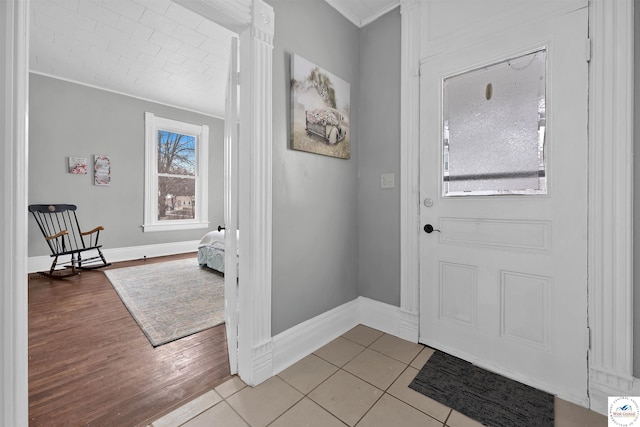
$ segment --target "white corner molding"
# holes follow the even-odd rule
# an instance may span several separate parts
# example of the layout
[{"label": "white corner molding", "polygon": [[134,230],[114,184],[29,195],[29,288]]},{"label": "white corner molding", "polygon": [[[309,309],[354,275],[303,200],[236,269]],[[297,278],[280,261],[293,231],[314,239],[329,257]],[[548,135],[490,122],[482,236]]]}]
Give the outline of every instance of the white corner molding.
[{"label": "white corner molding", "polygon": [[4,426],[28,427],[28,369],[27,245],[28,145],[28,36],[29,24],[28,1],[18,0],[0,1],[0,131],[3,137],[0,146],[0,196],[5,206],[0,214],[1,239],[0,254],[0,363],[2,381],[0,387],[0,424]]},{"label": "white corner molding", "polygon": [[418,342],[419,320],[419,191],[419,66],[420,44],[420,2],[416,0],[402,0],[400,4],[401,22],[401,184],[400,192],[401,202],[401,307],[402,317],[399,327],[400,337],[414,342]]},{"label": "white corner molding", "polygon": [[272,376],[271,302],[272,236],[272,67],[274,27],[274,13],[272,7],[260,0],[254,0],[251,25],[240,34],[240,61],[241,65],[240,88],[240,111],[239,184],[239,223],[242,229],[242,238],[239,242],[239,251],[243,261],[240,265],[239,280],[239,316],[238,372],[243,381],[252,386],[260,383]]},{"label": "white corner molding", "polygon": [[325,2],[331,6],[343,16],[356,26],[360,28],[363,26],[361,20],[353,13],[349,11],[347,7],[344,6],[344,2],[337,0],[325,0]]},{"label": "white corner molding", "polygon": [[358,323],[378,330],[391,335],[417,343],[417,334],[415,340],[409,340],[402,335],[407,332],[401,328],[401,323],[403,319],[403,312],[399,307],[360,296],[357,298],[358,306]]},{"label": "white corner molding", "polygon": [[377,10],[369,10],[370,14],[362,18],[359,17],[358,14],[353,12],[350,7],[346,6],[347,2],[343,0],[325,0],[327,3],[357,27],[362,28],[371,23],[395,8],[400,4],[400,0],[395,0],[391,2],[387,2],[383,7]]},{"label": "white corner molding", "polygon": [[360,28],[364,27],[396,8],[400,6],[400,0],[396,0],[390,3],[389,3],[381,9],[377,10],[371,15],[362,19],[360,22]]},{"label": "white corner molding", "polygon": [[589,323],[591,331],[591,347],[589,361],[591,408],[603,414],[607,413],[607,396],[627,395],[633,391],[633,338],[632,334],[633,242],[633,82],[633,5],[634,0],[591,0],[589,8],[589,28],[592,50],[590,65],[589,146],[589,285]]}]

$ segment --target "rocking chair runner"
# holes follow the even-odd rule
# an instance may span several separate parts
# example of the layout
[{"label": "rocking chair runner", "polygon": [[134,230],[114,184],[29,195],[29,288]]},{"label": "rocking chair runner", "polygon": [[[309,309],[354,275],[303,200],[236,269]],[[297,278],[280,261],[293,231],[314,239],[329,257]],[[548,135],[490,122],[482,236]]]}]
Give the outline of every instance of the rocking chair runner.
[{"label": "rocking chair runner", "polygon": [[[99,226],[90,231],[82,232],[76,214],[77,206],[68,204],[41,205],[29,205],[28,209],[33,215],[51,251],[50,256],[54,258],[49,272],[44,274],[54,277],[63,277],[78,274],[77,269],[92,269],[104,267],[110,265],[106,260],[100,249],[102,245],[98,245],[99,234],[105,227]],[[58,258],[64,255],[71,255],[71,260],[63,266],[71,269],[70,274],[58,275],[53,275],[58,263]],[[93,250],[98,254],[82,260],[82,253]]]}]

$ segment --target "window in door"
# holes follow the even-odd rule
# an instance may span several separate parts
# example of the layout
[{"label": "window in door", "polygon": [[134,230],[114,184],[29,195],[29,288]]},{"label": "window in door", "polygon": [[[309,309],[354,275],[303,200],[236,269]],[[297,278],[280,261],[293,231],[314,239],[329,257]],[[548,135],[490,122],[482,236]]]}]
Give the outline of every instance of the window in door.
[{"label": "window in door", "polygon": [[523,194],[547,194],[547,176],[545,164],[546,92],[546,49],[543,48],[508,60],[445,78],[443,84],[443,196]]},{"label": "window in door", "polygon": [[207,191],[208,127],[204,125],[195,125],[178,121],[157,117],[151,113],[146,113],[145,118],[146,173],[145,186],[145,216],[144,231],[176,230],[208,227],[207,203]]}]

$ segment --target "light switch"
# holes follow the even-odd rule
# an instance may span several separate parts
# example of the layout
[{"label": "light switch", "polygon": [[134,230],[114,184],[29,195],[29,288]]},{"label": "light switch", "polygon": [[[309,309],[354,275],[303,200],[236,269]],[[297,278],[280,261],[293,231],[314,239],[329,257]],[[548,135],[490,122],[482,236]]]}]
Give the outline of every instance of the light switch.
[{"label": "light switch", "polygon": [[385,174],[381,174],[381,179],[380,183],[381,189],[387,189],[394,188],[395,186],[395,177],[394,173],[383,173]]}]

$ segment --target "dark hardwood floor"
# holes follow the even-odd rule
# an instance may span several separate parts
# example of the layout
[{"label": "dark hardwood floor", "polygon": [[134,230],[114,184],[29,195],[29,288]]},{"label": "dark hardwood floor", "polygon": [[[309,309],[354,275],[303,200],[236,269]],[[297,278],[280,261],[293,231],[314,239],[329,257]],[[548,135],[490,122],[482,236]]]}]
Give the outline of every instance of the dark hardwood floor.
[{"label": "dark hardwood floor", "polygon": [[[29,277],[29,410],[30,426],[116,426],[121,427],[146,425],[164,413],[220,384],[230,377],[225,328],[221,325],[155,348],[150,343],[122,302],[102,271],[83,271],[79,276],[61,280],[50,279],[36,274]],[[192,253],[183,255],[117,263],[107,268],[116,268],[196,256]]]}]

